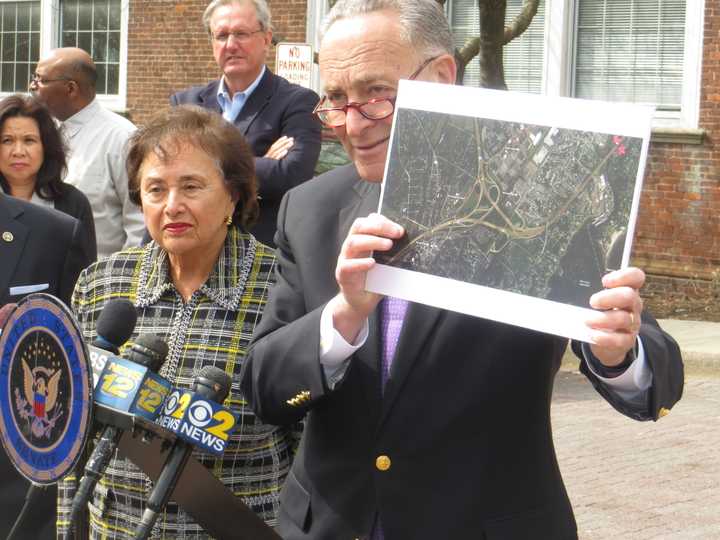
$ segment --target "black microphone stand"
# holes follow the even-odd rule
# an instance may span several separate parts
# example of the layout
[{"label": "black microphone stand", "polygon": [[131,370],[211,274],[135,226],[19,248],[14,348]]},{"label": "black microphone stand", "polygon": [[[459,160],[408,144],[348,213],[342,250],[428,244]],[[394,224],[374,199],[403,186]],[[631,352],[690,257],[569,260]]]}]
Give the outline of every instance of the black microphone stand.
[{"label": "black microphone stand", "polygon": [[[6,540],[15,540],[15,537],[28,514],[29,509],[33,507],[35,503],[43,493],[48,486],[39,485],[32,482],[26,493],[24,504]],[[25,540],[18,537],[17,540]]]},{"label": "black microphone stand", "polygon": [[[169,500],[171,495],[175,488],[192,450],[192,445],[178,439],[174,445],[155,485],[148,499],[147,505],[141,521],[136,530],[136,540],[147,540],[157,519],[158,515],[162,510]],[[225,372],[214,366],[207,366],[201,369],[193,384],[193,391],[206,398],[221,403],[228,395],[231,384],[230,378]]]}]

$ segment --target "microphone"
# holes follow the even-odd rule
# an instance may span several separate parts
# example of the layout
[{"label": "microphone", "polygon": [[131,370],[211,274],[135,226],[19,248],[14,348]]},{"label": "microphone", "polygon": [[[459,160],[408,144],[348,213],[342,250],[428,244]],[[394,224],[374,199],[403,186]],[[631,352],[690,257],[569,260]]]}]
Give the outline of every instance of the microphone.
[{"label": "microphone", "polygon": [[119,349],[131,336],[136,324],[137,316],[135,307],[130,301],[123,299],[114,299],[108,302],[98,317],[96,325],[96,337],[88,348],[93,376],[93,387],[97,384],[98,378],[109,358],[108,352],[114,355],[119,354]]},{"label": "microphone", "polygon": [[[173,491],[191,453],[193,447],[183,440],[177,439],[173,446],[155,485],[150,495],[140,523],[137,528],[135,536],[136,540],[146,540],[149,536],[160,512],[167,503]],[[232,381],[229,375],[219,368],[212,366],[202,368],[193,383],[193,390],[199,397],[217,402],[222,403],[229,393]]]},{"label": "microphone", "polygon": [[96,326],[96,332],[97,336],[94,340],[92,345],[117,355],[119,352],[119,347],[129,339],[134,329],[137,319],[137,315],[135,307],[129,300],[119,299],[115,299],[108,302],[98,318]]},{"label": "microphone", "polygon": [[72,503],[72,521],[82,513],[96,485],[110,461],[123,430],[133,425],[135,414],[151,421],[157,416],[165,397],[171,388],[171,384],[156,374],[168,354],[168,345],[155,335],[140,335],[132,346],[127,360],[113,356],[102,371],[96,391],[97,419],[106,425],[99,440],[85,466],[85,472]]}]

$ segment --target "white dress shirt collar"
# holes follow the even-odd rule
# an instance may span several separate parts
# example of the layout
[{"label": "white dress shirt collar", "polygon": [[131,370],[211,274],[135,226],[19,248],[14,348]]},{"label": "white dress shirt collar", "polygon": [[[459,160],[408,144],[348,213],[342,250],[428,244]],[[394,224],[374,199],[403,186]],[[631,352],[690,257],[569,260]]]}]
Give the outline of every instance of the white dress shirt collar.
[{"label": "white dress shirt collar", "polygon": [[72,138],[79,132],[81,128],[95,117],[101,106],[96,97],[88,105],[67,119],[62,124],[62,128],[65,135],[68,139]]}]

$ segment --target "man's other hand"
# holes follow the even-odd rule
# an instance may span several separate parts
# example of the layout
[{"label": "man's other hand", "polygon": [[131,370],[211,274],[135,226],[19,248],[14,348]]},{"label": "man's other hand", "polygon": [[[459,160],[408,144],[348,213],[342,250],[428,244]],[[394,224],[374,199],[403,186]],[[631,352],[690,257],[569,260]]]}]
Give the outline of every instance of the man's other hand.
[{"label": "man's other hand", "polygon": [[595,293],[590,299],[590,306],[599,311],[585,322],[593,331],[593,342],[591,349],[593,353],[603,365],[611,367],[620,364],[625,358],[628,352],[634,348],[640,327],[643,302],[639,294],[639,290],[645,282],[645,273],[638,268],[630,267],[604,275],[602,282],[605,290]]},{"label": "man's other hand", "polygon": [[288,153],[291,148],[294,144],[294,140],[292,137],[282,136],[277,140],[273,143],[266,153],[264,157],[272,159],[279,160],[285,157]]}]

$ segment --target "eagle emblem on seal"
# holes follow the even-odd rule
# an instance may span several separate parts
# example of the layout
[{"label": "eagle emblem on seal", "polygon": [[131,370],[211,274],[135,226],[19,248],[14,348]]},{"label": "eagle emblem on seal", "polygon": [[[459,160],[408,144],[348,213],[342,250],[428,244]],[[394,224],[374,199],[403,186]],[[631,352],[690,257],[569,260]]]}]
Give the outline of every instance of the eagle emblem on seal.
[{"label": "eagle emblem on seal", "polygon": [[38,438],[49,438],[58,420],[62,415],[62,406],[57,406],[57,401],[59,384],[62,373],[60,370],[53,370],[43,366],[39,366],[31,369],[23,357],[22,361],[23,375],[23,396],[20,395],[19,389],[15,387],[16,405],[21,418],[29,422],[31,434]]}]

